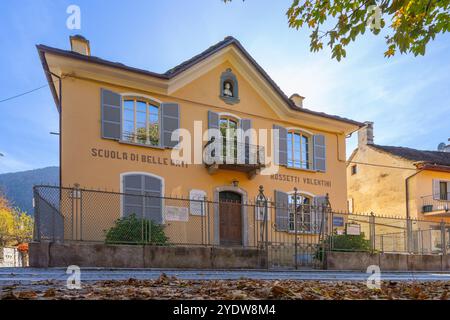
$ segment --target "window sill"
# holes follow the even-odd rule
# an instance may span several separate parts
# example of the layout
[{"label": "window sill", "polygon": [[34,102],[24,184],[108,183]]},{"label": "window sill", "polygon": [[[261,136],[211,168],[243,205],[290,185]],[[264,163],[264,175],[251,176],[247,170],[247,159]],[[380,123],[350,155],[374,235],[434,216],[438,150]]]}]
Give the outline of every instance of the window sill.
[{"label": "window sill", "polygon": [[318,172],[322,172],[324,171],[320,171],[312,169],[299,168],[291,166],[284,166],[288,169],[290,169],[309,172],[315,173]]},{"label": "window sill", "polygon": [[294,235],[296,234],[299,235],[317,235],[321,234],[319,232],[307,231],[297,231],[297,232],[289,230],[290,231],[286,231],[286,233]]},{"label": "window sill", "polygon": [[123,140],[118,140],[119,143],[122,144],[136,146],[142,147],[155,149],[164,150],[166,149],[166,147],[160,146],[151,145],[143,144],[132,142],[127,141]]},{"label": "window sill", "polygon": [[240,99],[237,97],[231,97],[220,95],[219,94],[219,98],[220,98],[225,102],[228,104],[236,104],[240,102]]}]

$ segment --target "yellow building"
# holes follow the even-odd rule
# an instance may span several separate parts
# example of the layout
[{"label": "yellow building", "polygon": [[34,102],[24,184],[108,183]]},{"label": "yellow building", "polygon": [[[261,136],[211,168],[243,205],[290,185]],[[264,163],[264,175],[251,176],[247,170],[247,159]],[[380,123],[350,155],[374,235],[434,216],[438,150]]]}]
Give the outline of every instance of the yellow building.
[{"label": "yellow building", "polygon": [[[91,56],[89,42],[81,36],[73,36],[71,40],[71,50],[63,50],[42,45],[37,47],[60,117],[60,154],[61,186],[106,190],[123,194],[151,195],[167,198],[149,203],[135,203],[132,197],[120,197],[120,204],[116,204],[112,196],[90,201],[91,208],[84,208],[83,217],[65,217],[64,226],[66,234],[70,231],[72,239],[100,240],[103,231],[111,227],[115,220],[131,213],[138,213],[166,225],[166,231],[181,243],[198,243],[203,236],[191,226],[205,223],[198,211],[203,208],[170,204],[169,196],[216,201],[230,200],[239,203],[254,201],[258,195],[259,185],[263,185],[265,194],[272,202],[289,204],[294,188],[298,188],[300,202],[312,204],[321,202],[328,193],[332,207],[344,211],[347,201],[346,168],[346,136],[364,126],[359,122],[303,108],[303,97],[295,93],[289,99],[235,38],[228,37],[198,55],[163,73],[150,72]],[[251,243],[255,230],[251,230],[252,221],[258,218],[248,208],[241,206],[230,208],[214,206],[208,231],[214,244],[246,245]],[[290,234],[292,215],[286,210],[271,210],[269,218],[275,227],[269,231]],[[211,151],[209,146],[212,138],[223,138],[221,147]],[[82,235],[77,231],[80,223],[84,225]],[[82,197],[72,193],[69,197],[76,200]],[[82,207],[89,204],[84,197]],[[95,207],[103,206],[100,214]]]},{"label": "yellow building", "polygon": [[358,131],[358,147],[351,155],[347,163],[348,199],[350,211],[366,213],[372,212],[376,215],[393,216],[415,219],[450,222],[450,148],[443,145],[440,151],[425,151],[402,147],[384,146],[374,144],[373,123],[366,121],[366,126]]}]

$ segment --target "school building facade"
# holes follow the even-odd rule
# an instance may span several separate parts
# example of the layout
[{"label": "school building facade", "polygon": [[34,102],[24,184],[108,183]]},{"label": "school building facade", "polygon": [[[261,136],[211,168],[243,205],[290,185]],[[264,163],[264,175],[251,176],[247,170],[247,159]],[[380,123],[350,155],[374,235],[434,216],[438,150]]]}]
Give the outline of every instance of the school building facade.
[{"label": "school building facade", "polygon": [[[101,212],[93,206],[83,210],[84,238],[90,233],[92,240],[102,240],[104,230],[112,226],[117,219],[134,213],[165,225],[166,233],[184,243],[197,243],[202,236],[190,226],[201,223],[202,209],[197,206],[169,204],[168,198],[205,199],[216,202],[248,203],[257,200],[260,185],[264,187],[264,193],[271,202],[288,206],[293,202],[309,205],[322,203],[327,195],[333,209],[345,210],[347,206],[346,161],[346,137],[363,126],[360,122],[303,108],[303,98],[297,93],[288,98],[236,39],[228,37],[199,54],[164,73],[158,73],[131,67],[92,56],[89,41],[80,36],[72,36],[70,51],[41,45],[36,46],[60,116],[60,186],[100,190],[121,194],[116,200],[104,200]],[[216,244],[245,246],[251,242],[252,232],[250,226],[257,216],[246,207],[219,205],[211,213],[210,230],[212,242]],[[292,213],[287,209],[273,209],[268,218],[274,228],[269,228],[269,232],[292,234]],[[64,220],[64,233],[71,232],[74,239],[81,236],[73,234],[79,219],[73,216]],[[126,195],[149,195],[157,197],[151,201],[139,201]],[[305,223],[311,223],[311,217],[305,217]],[[304,233],[315,233],[307,227]],[[298,191],[293,200],[294,188]]]}]

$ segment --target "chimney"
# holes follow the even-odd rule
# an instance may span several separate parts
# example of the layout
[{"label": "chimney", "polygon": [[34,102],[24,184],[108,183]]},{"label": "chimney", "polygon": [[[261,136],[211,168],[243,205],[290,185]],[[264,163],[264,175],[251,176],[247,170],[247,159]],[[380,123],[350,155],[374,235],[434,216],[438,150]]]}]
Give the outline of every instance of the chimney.
[{"label": "chimney", "polygon": [[80,35],[79,35],[70,36],[71,51],[74,52],[85,55],[89,56],[91,55],[89,42],[87,39]]},{"label": "chimney", "polygon": [[294,95],[293,93],[289,99],[299,108],[303,108],[303,101],[305,98],[305,97],[298,95],[300,94],[294,93]]},{"label": "chimney", "polygon": [[363,147],[366,145],[372,145],[374,144],[373,127],[373,122],[365,121],[365,126],[358,131],[358,147]]}]

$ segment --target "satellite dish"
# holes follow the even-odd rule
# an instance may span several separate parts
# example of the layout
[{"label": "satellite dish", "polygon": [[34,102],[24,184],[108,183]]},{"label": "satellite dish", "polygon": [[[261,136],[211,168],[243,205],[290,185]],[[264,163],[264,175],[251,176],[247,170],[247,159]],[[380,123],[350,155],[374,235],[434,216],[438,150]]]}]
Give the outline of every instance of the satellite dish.
[{"label": "satellite dish", "polygon": [[446,144],[442,142],[442,144],[441,142],[438,146],[438,150],[440,151],[444,151],[445,147],[446,149]]}]

